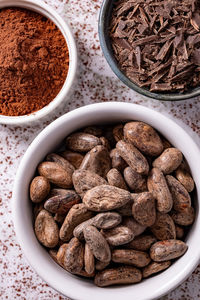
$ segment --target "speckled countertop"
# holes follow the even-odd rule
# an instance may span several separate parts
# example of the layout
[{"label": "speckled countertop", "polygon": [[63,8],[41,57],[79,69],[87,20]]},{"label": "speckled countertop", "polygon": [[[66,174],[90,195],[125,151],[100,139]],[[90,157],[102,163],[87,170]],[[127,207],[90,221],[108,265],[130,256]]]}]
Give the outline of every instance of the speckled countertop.
[{"label": "speckled countertop", "polygon": [[[110,101],[121,101],[135,103],[149,107],[168,115],[184,127],[196,141],[200,145],[200,98],[175,103],[165,102],[160,102],[148,99],[137,94],[129,89],[120,82],[111,71],[104,58],[100,49],[97,28],[97,23],[101,0],[46,0],[45,2],[52,6],[61,15],[66,19],[73,29],[77,44],[80,58],[79,75],[79,81],[70,102],[66,103],[64,113],[81,106],[91,103]],[[19,127],[0,125],[0,276],[0,299],[29,299],[33,300],[40,299],[67,299],[60,295],[45,283],[28,264],[16,239],[12,222],[11,205],[12,192],[13,184],[17,168],[24,153],[31,142],[40,131],[49,123],[63,113],[61,109],[57,111],[46,120],[40,122],[31,127]],[[195,299],[200,299],[200,266],[190,277],[190,278],[174,291],[162,299],[168,300]]]}]

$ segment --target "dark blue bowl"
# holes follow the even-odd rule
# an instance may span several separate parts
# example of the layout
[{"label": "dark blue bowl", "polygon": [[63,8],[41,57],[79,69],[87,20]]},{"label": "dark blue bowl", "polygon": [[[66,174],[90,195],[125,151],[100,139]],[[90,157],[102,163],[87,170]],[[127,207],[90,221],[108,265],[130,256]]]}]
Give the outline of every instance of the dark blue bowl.
[{"label": "dark blue bowl", "polygon": [[108,63],[113,71],[120,80],[126,85],[130,88],[141,94],[154,99],[166,101],[176,101],[183,100],[195,97],[200,95],[200,88],[195,88],[185,93],[155,93],[151,92],[147,89],[140,87],[134,83],[121,71],[119,66],[114,56],[109,35],[109,25],[114,2],[117,0],[104,0],[101,7],[99,18],[99,24],[98,26],[100,43],[103,53]]}]

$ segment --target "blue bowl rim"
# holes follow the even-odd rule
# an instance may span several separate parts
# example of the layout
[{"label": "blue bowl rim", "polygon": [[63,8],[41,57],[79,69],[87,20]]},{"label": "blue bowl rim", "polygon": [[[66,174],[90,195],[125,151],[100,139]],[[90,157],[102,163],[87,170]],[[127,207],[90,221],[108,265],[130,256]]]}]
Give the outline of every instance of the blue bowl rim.
[{"label": "blue bowl rim", "polygon": [[126,85],[133,90],[145,96],[156,99],[156,100],[169,101],[178,101],[196,97],[196,96],[200,95],[200,87],[196,88],[191,91],[184,94],[176,93],[169,93],[171,94],[165,93],[166,94],[158,93],[154,93],[144,88],[142,88],[137,85],[130,80],[120,69],[114,56],[112,52],[111,45],[109,49],[109,42],[110,40],[107,34],[106,35],[108,22],[107,16],[109,13],[109,9],[111,12],[112,4],[115,0],[103,0],[100,11],[98,25],[99,38],[102,51],[108,63],[112,70],[119,79]]}]

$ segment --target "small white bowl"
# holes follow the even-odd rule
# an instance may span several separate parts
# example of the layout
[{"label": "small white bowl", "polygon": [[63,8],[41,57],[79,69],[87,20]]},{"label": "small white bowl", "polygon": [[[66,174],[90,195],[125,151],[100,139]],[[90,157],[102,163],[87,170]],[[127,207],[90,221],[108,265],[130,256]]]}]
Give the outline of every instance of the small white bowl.
[{"label": "small white bowl", "polygon": [[[189,135],[178,125],[170,119],[157,112],[145,107],[133,104],[114,102],[109,103],[93,104],[75,110],[66,114],[55,121],[45,128],[35,139],[29,147],[22,160],[17,173],[14,187],[12,209],[15,228],[18,240],[30,264],[36,271],[48,284],[61,293],[73,299],[80,300],[100,300],[104,299],[127,300],[145,300],[156,299],[172,290],[188,277],[198,264],[200,257],[200,236],[199,232],[200,224],[199,208],[200,194],[199,176],[200,164],[200,152],[198,147]],[[37,166],[44,158],[47,154],[55,150],[67,135],[85,126],[96,124],[115,122],[128,121],[129,120],[138,120],[143,121],[151,125],[167,138],[173,145],[182,151],[190,166],[192,175],[196,183],[196,190],[197,190],[195,202],[196,216],[195,222],[187,236],[186,241],[189,247],[187,252],[180,258],[168,269],[160,274],[134,285],[121,286],[104,288],[99,288],[89,281],[72,275],[63,269],[53,261],[47,252],[36,239],[33,229],[31,203],[29,199],[29,184],[34,175]]]},{"label": "small white bowl", "polygon": [[0,123],[4,124],[8,124],[19,125],[26,123],[27,124],[31,122],[35,121],[47,115],[51,112],[58,106],[60,105],[62,101],[67,101],[70,97],[70,95],[73,89],[73,84],[75,83],[77,67],[77,50],[75,42],[73,35],[69,26],[62,17],[58,15],[58,14],[54,9],[42,2],[38,0],[0,0],[0,9],[7,7],[16,7],[25,8],[36,12],[43,15],[48,18],[55,23],[62,33],[66,41],[68,47],[69,53],[69,68],[67,76],[64,85],[59,93],[48,105],[41,109],[33,113],[27,115],[21,116],[8,116],[0,115]]}]

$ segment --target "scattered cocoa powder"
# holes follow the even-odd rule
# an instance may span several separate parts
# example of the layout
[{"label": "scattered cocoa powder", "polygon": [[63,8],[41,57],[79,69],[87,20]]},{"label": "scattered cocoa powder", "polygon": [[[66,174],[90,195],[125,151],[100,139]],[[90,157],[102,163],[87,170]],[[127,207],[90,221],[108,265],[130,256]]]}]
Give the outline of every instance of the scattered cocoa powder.
[{"label": "scattered cocoa powder", "polygon": [[15,8],[5,8],[0,11],[0,88],[0,114],[11,116],[19,116],[29,114],[42,108],[48,104],[57,96],[63,85],[67,75],[69,64],[69,57],[67,44],[61,32],[53,22],[45,17],[35,12],[24,9]]}]

